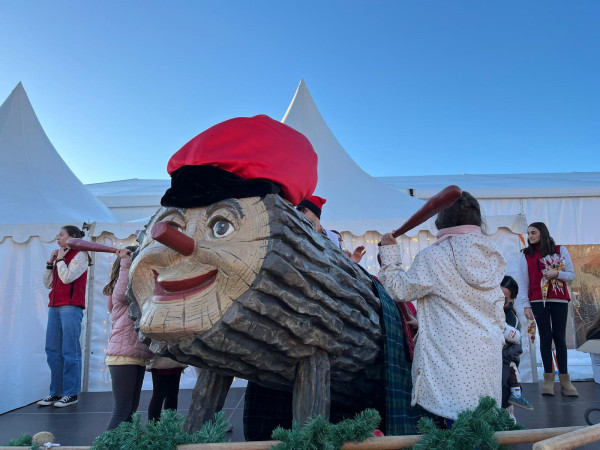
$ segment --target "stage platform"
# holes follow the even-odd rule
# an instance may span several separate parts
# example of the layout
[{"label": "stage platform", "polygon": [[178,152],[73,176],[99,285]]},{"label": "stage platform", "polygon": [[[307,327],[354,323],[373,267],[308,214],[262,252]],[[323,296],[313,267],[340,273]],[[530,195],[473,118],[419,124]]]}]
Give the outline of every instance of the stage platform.
[{"label": "stage platform", "polygon": [[[96,436],[104,432],[110,417],[112,405],[112,395],[109,391],[99,393],[81,393],[78,404],[67,408],[41,407],[34,404],[0,415],[0,446],[24,433],[33,434],[40,431],[51,431],[55,436],[57,442],[63,445],[91,445]],[[527,428],[537,428],[585,425],[584,412],[591,407],[600,408],[600,385],[593,382],[574,382],[580,394],[578,398],[564,397],[559,393],[553,397],[540,396],[541,384],[524,384],[523,389],[526,397],[534,407],[535,411],[516,410],[515,414],[519,422]],[[226,400],[224,410],[234,429],[227,435],[232,442],[244,441],[242,420],[244,388],[232,388]],[[191,399],[191,390],[181,390],[179,397],[179,411],[185,415],[189,407]],[[147,408],[151,395],[151,391],[142,391],[139,410],[145,423],[147,417]],[[581,448],[600,450],[600,443],[595,443]],[[516,450],[530,449],[531,445],[522,444],[512,447]],[[600,423],[600,413],[590,416],[595,423]]]}]

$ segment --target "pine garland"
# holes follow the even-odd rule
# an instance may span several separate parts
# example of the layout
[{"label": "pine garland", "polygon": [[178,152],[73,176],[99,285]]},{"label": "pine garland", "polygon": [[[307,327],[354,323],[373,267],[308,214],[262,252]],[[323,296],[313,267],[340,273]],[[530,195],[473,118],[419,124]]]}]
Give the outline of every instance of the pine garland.
[{"label": "pine garland", "polygon": [[498,408],[496,400],[490,397],[482,397],[479,404],[475,410],[468,410],[459,414],[457,419],[449,430],[444,430],[437,428],[433,421],[429,418],[424,417],[419,420],[418,429],[423,436],[419,442],[414,446],[412,450],[472,450],[476,448],[483,450],[494,450],[501,447],[495,441],[494,433],[498,431],[517,430],[524,428],[513,420],[507,410]]},{"label": "pine garland", "polygon": [[28,434],[22,434],[19,438],[10,440],[5,446],[22,447],[29,447],[33,450],[37,450],[39,449],[39,445],[35,443],[32,442],[32,436]]},{"label": "pine garland", "polygon": [[373,432],[382,420],[379,414],[375,409],[367,409],[356,415],[354,419],[347,419],[336,424],[332,424],[321,416],[316,416],[310,420],[302,428],[298,423],[294,423],[290,431],[279,427],[272,432],[272,439],[282,441],[281,443],[271,447],[274,450],[339,450],[347,441],[360,442],[373,436]]},{"label": "pine garland", "polygon": [[140,449],[159,450],[176,449],[177,445],[224,442],[228,423],[223,412],[216,413],[212,421],[205,423],[200,430],[192,434],[186,433],[183,429],[185,417],[172,410],[164,410],[159,421],[151,421],[145,426],[141,424],[139,413],[134,414],[131,422],[124,422],[114,429],[106,432],[96,438],[91,449],[100,450],[136,450]]}]

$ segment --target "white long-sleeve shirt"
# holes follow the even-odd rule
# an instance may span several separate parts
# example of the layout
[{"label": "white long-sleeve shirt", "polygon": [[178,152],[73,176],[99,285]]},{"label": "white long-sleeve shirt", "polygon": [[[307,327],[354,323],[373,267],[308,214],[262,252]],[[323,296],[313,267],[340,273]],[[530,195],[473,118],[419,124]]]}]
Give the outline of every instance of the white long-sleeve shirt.
[{"label": "white long-sleeve shirt", "polygon": [[[64,260],[55,263],[57,267],[57,272],[60,279],[65,285],[71,283],[80,277],[88,268],[88,258],[86,252],[80,251],[71,261],[68,266]],[[44,276],[44,284],[46,288],[51,289],[53,280],[53,269],[46,269]]]}]

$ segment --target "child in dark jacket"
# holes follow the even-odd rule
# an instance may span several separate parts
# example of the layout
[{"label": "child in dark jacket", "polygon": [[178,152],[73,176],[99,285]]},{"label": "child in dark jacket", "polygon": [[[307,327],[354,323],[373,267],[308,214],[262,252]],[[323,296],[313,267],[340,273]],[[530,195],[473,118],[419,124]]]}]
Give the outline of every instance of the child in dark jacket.
[{"label": "child in dark jacket", "polygon": [[509,276],[505,276],[501,284],[501,288],[505,296],[504,310],[506,319],[506,325],[505,334],[506,342],[503,349],[502,386],[502,407],[505,408],[511,405],[529,410],[533,410],[531,404],[523,397],[518,372],[518,366],[520,362],[520,355],[522,354],[521,335],[519,331],[519,321],[516,313],[513,307],[513,303],[518,293],[518,285],[514,279]]}]

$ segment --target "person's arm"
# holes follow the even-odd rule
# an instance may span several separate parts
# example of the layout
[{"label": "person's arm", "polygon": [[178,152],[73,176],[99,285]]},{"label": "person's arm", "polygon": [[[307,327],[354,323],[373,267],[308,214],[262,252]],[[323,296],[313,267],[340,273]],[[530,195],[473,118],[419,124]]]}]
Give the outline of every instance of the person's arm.
[{"label": "person's arm", "polygon": [[57,272],[59,277],[64,284],[69,284],[76,280],[87,270],[88,262],[87,254],[80,251],[71,261],[67,266],[66,261],[59,256],[56,262]]},{"label": "person's arm", "polygon": [[107,298],[107,302],[108,312],[111,313],[112,313],[113,307],[112,294],[109,294]]},{"label": "person's arm", "polygon": [[521,344],[522,342],[522,337],[521,333],[517,328],[513,327],[506,323],[504,325],[504,332],[503,332],[505,340],[507,343],[516,344]]},{"label": "person's arm", "polygon": [[424,297],[432,293],[435,285],[431,271],[426,261],[424,261],[417,255],[409,271],[405,272],[402,268],[401,248],[396,245],[385,244],[386,240],[382,239],[382,244],[380,248],[379,253],[381,260],[381,268],[378,277],[383,285],[395,301],[408,301]]},{"label": "person's arm", "polygon": [[57,249],[51,253],[49,260],[46,263],[46,270],[44,274],[43,281],[46,288],[51,289],[53,281],[53,272],[54,264],[57,258],[58,258],[58,254],[59,250]]},{"label": "person's arm", "polygon": [[53,268],[49,268],[48,264],[47,267],[43,277],[44,286],[48,289],[52,289],[53,275]]},{"label": "person's arm", "polygon": [[565,246],[560,246],[560,253],[562,257],[564,257],[564,271],[558,271],[557,279],[566,282],[570,282],[575,279],[575,275],[573,266],[571,258],[569,252]]},{"label": "person's arm", "polygon": [[126,298],[126,292],[128,284],[129,271],[131,264],[131,260],[130,256],[126,256],[121,259],[120,263],[120,267],[119,276],[115,285],[112,296],[112,301],[115,304],[124,305],[128,307],[129,303]]},{"label": "person's arm", "polygon": [[525,255],[522,253],[519,259],[519,264],[518,271],[516,275],[516,280],[519,288],[517,297],[514,303],[516,311],[522,311],[528,320],[533,320],[533,314],[531,309],[531,305],[529,297],[529,276],[527,262]]}]

